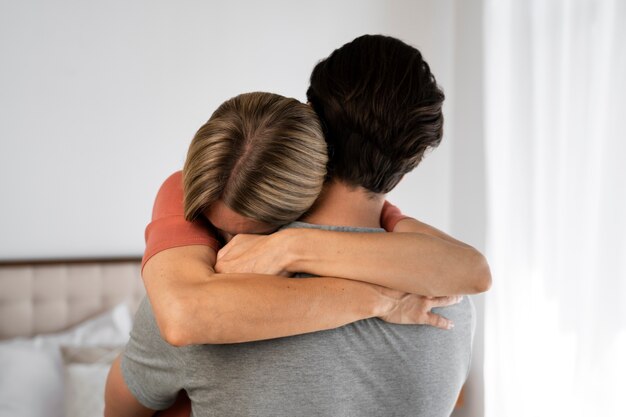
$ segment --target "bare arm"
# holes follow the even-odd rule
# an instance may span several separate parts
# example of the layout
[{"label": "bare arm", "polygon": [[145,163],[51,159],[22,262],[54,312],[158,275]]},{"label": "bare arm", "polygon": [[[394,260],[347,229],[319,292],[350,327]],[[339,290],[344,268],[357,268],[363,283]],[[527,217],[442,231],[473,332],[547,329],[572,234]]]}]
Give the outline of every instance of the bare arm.
[{"label": "bare arm", "polygon": [[432,296],[479,293],[488,290],[491,284],[491,276],[489,267],[483,255],[475,249],[430,226],[409,217],[399,221],[392,233],[358,233],[336,232],[313,229],[289,229],[267,236],[238,235],[220,251],[216,268],[220,272],[250,271],[285,275],[296,271],[319,275],[331,274],[344,278],[372,283],[410,293]]},{"label": "bare arm", "polygon": [[153,415],[156,411],[147,408],[137,401],[128,388],[124,380],[121,370],[120,364],[121,356],[118,356],[113,363],[108,375],[105,388],[105,404],[104,417],[148,417]]},{"label": "bare arm", "polygon": [[[402,293],[366,283],[338,278],[310,278],[294,279],[276,276],[253,274],[219,274],[214,272],[215,252],[207,246],[195,245],[168,249],[155,255],[146,263],[142,275],[162,337],[171,344],[178,346],[203,343],[233,343],[287,336],[334,328],[366,318],[385,316],[385,320],[393,322],[396,316],[399,322],[416,324],[420,323],[438,325],[445,328],[449,324],[432,317],[423,316],[432,306],[422,305],[416,300],[407,300]],[[413,312],[412,322],[405,315],[400,319],[399,303]]]},{"label": "bare arm", "polygon": [[[151,224],[146,229],[146,261],[142,274],[161,335],[171,344],[180,345],[199,343],[233,343],[292,335],[333,328],[365,318],[380,316],[390,322],[432,325],[447,328],[450,322],[430,312],[432,300],[416,297],[407,297],[401,292],[362,282],[333,278],[293,279],[267,275],[214,273],[216,237],[200,219],[190,223],[184,219],[182,176],[178,171],[166,179],[156,196]],[[163,247],[170,248],[159,251]]]}]

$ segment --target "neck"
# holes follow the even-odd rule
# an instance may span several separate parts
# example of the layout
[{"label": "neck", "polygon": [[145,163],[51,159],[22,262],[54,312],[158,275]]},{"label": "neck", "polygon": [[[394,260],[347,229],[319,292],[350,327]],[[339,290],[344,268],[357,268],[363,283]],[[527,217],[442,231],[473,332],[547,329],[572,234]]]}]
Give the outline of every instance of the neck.
[{"label": "neck", "polygon": [[366,227],[377,228],[381,228],[380,216],[384,202],[384,195],[380,194],[373,194],[360,187],[351,187],[341,182],[333,180],[327,183],[324,187],[321,194],[309,214],[305,215],[302,220],[309,223],[336,226]]}]

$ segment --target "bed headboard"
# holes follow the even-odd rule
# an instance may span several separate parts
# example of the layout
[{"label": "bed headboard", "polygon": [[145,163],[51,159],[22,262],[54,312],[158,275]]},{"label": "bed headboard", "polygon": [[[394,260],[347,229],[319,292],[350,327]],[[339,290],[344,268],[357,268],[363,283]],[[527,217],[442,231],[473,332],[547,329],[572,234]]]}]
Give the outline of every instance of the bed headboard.
[{"label": "bed headboard", "polygon": [[140,274],[140,258],[121,258],[117,259],[91,260],[27,261],[12,262],[0,261],[0,340],[20,336],[28,337],[33,335],[61,331],[127,300],[134,309],[145,293]]}]

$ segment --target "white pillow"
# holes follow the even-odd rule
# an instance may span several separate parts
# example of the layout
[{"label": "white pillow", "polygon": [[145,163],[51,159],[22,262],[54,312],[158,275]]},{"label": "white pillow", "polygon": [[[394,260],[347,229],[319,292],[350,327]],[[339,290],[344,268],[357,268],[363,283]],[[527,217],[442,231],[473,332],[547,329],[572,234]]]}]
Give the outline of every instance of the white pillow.
[{"label": "white pillow", "polygon": [[123,351],[123,347],[70,347],[62,346],[61,351],[65,367],[65,405],[66,417],[102,417],[104,410],[104,391],[106,380],[110,366],[114,359]]},{"label": "white pillow", "polygon": [[[64,417],[63,400],[65,396],[64,377],[71,386],[70,391],[76,391],[76,384],[82,384],[80,395],[86,395],[87,390],[96,390],[92,394],[97,403],[97,408],[101,406],[106,372],[103,368],[109,365],[96,364],[93,372],[85,369],[86,364],[76,369],[64,369],[64,364],[60,352],[62,346],[78,347],[83,346],[124,346],[128,340],[132,324],[132,320],[128,306],[122,303],[111,310],[61,333],[36,336],[30,339],[18,338],[0,343],[0,417]],[[74,397],[68,397],[67,408],[74,410],[76,403]],[[85,377],[92,379],[86,382]]]},{"label": "white pillow", "polygon": [[54,355],[54,351],[42,349],[33,346],[2,344],[0,348],[0,416],[7,417],[64,417],[64,389],[63,372],[61,367],[59,354]]},{"label": "white pillow", "polygon": [[68,330],[61,333],[37,336],[30,340],[37,346],[121,346],[127,343],[132,326],[132,318],[127,304],[121,304],[108,311],[100,315],[79,324]]},{"label": "white pillow", "polygon": [[95,364],[67,364],[65,372],[65,405],[66,417],[99,417],[103,415],[104,411],[104,391],[110,364],[93,363]]}]

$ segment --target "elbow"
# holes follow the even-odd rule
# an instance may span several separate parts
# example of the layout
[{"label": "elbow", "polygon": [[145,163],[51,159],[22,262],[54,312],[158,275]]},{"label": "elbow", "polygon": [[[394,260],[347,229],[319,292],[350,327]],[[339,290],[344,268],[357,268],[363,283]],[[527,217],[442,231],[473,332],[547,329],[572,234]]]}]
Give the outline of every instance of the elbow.
[{"label": "elbow", "polygon": [[190,334],[187,327],[188,320],[186,320],[187,314],[184,304],[174,300],[169,302],[166,308],[155,314],[158,327],[162,338],[169,344],[176,347],[182,347],[192,344]]},{"label": "elbow", "polygon": [[[197,320],[201,313],[194,305],[194,300],[174,299],[167,302],[167,307],[160,312],[160,314],[155,314],[161,337],[169,344],[175,347],[182,347],[197,344],[214,344],[229,343],[230,341],[224,339],[224,335],[219,330],[218,326],[212,325],[211,320]],[[203,300],[204,306],[210,305],[210,300]],[[220,316],[217,313],[214,317]]]},{"label": "elbow", "polygon": [[178,297],[172,295],[163,299],[153,301],[153,311],[158,328],[162,339],[172,346],[179,347],[187,346],[193,343],[190,330],[192,324],[191,313],[186,302]]},{"label": "elbow", "polygon": [[475,256],[474,266],[472,274],[472,287],[471,289],[473,293],[482,293],[487,291],[491,288],[492,282],[492,278],[490,268],[486,259],[479,251],[475,250]]},{"label": "elbow", "polygon": [[169,344],[175,347],[181,347],[188,346],[193,344],[190,336],[188,332],[183,329],[179,327],[167,324],[161,329],[161,337]]}]

